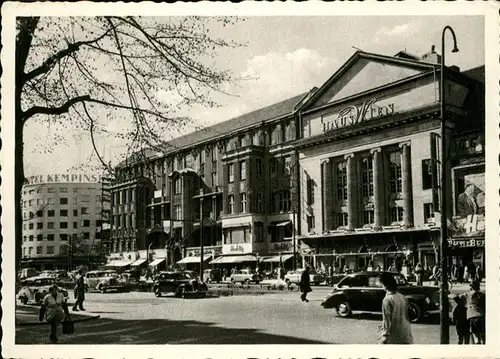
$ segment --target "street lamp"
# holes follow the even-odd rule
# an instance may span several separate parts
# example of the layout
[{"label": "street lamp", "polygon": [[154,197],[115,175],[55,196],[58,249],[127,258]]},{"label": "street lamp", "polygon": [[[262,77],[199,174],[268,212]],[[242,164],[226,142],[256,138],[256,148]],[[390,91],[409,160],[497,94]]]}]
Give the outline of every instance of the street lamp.
[{"label": "street lamp", "polygon": [[441,307],[440,318],[440,344],[449,344],[449,324],[448,279],[448,269],[447,256],[448,252],[447,231],[447,215],[446,211],[447,203],[446,199],[447,193],[446,183],[447,179],[446,168],[446,114],[445,103],[446,99],[445,90],[445,36],[446,30],[449,30],[453,38],[454,47],[452,51],[454,53],[458,52],[456,36],[454,30],[449,26],[445,26],[442,32],[441,64],[440,83],[440,103],[441,125],[441,161],[440,165],[441,175],[441,236],[440,241],[441,263],[441,271],[440,296]]}]

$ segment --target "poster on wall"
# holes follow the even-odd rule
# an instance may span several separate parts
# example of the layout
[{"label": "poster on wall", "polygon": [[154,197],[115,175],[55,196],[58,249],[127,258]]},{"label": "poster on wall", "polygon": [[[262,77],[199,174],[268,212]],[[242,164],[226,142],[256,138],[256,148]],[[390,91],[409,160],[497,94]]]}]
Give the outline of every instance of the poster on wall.
[{"label": "poster on wall", "polygon": [[485,233],[485,178],[484,167],[481,171],[471,172],[457,172],[455,186],[455,215],[452,220],[452,227],[450,233],[451,237],[482,237]]}]

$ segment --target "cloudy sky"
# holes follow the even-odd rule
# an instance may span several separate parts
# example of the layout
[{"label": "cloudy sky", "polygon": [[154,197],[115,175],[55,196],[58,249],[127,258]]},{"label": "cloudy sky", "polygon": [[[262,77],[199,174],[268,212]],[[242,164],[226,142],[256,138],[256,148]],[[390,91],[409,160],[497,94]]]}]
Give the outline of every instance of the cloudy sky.
[{"label": "cloudy sky", "polygon": [[[441,31],[445,25],[452,25],[457,35],[460,52],[456,54],[446,53],[448,66],[454,64],[465,70],[484,64],[484,22],[482,17],[447,16],[423,17],[358,17],[251,17],[228,30],[215,34],[247,45],[241,48],[221,52],[216,60],[217,67],[231,70],[237,78],[243,79],[225,89],[232,95],[215,95],[220,107],[211,109],[196,106],[185,111],[195,120],[197,125],[205,126],[228,119],[304,92],[315,86],[319,86],[354,53],[356,48],[369,52],[392,55],[402,50],[419,55],[428,52],[433,44],[440,52]],[[53,131],[40,123],[32,123],[27,126],[25,138],[26,168],[27,175],[58,173],[63,173],[95,159],[89,158],[91,152],[86,134],[63,133],[68,143],[55,142],[50,154],[37,152],[34,145],[35,141],[46,141],[51,147],[53,142]],[[105,160],[112,160],[124,150],[119,141],[101,143]],[[192,126],[183,131],[191,131]]]}]

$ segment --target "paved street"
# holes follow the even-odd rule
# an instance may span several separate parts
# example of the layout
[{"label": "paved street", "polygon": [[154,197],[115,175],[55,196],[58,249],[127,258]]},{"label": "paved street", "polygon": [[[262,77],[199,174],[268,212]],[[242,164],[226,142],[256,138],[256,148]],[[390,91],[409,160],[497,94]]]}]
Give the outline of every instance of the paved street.
[{"label": "paved street", "polygon": [[[90,314],[101,315],[100,319],[75,324],[75,334],[70,336],[60,336],[60,343],[73,344],[235,344],[337,343],[348,344],[376,343],[378,328],[381,319],[380,315],[357,314],[351,319],[338,318],[333,310],[325,310],[319,304],[330,288],[315,288],[311,294],[309,304],[300,302],[298,293],[282,292],[257,296],[240,296],[198,299],[156,298],[153,294],[148,293],[88,294],[85,306]],[[32,344],[47,343],[48,326],[27,326],[16,329],[16,343],[21,344]],[[413,331],[416,343],[425,344],[439,344],[439,325],[430,321],[413,325]],[[451,342],[456,342],[454,328],[450,328]]]}]

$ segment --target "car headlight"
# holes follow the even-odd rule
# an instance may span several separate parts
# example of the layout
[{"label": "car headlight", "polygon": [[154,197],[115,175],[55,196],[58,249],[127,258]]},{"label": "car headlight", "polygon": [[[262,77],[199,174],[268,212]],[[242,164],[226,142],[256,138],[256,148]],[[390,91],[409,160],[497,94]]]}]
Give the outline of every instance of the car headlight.
[{"label": "car headlight", "polygon": [[427,304],[431,304],[432,302],[430,298],[428,296],[427,298],[426,296],[425,301]]}]

